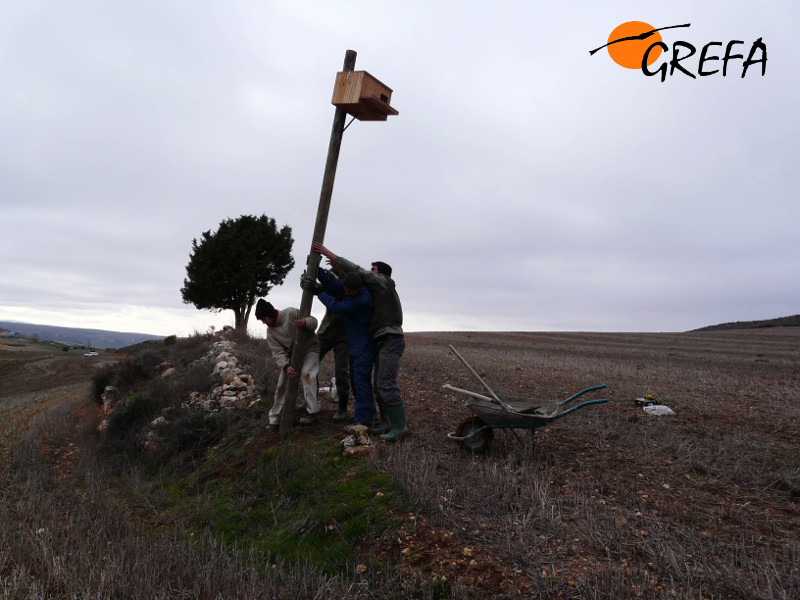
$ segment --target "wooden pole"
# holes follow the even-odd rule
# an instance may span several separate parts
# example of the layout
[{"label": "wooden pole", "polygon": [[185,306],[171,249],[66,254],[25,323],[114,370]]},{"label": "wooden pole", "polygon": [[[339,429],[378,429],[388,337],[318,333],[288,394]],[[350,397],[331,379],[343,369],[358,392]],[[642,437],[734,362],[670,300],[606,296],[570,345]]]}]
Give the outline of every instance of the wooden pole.
[{"label": "wooden pole", "polygon": [[[334,116],[333,123],[312,241],[323,243],[324,239],[338,160],[347,114],[343,109],[337,107]],[[284,406],[282,411],[280,431],[282,438],[286,438],[291,430],[295,403],[300,382],[300,376],[288,380]],[[297,333],[290,363],[294,370],[300,374],[304,356],[298,349],[303,348],[308,342],[312,334],[306,329],[300,329]],[[301,319],[310,315],[314,294],[307,290],[303,290],[299,311]],[[315,278],[322,257],[310,249],[306,264],[306,274]],[[354,71],[357,53],[347,49],[342,70],[347,72]]]}]

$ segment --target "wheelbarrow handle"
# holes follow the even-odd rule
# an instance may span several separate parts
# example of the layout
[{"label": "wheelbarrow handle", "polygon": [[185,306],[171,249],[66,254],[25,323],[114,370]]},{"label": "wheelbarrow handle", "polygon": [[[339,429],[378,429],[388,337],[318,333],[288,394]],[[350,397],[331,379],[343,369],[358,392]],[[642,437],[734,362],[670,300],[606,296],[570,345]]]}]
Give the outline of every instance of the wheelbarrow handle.
[{"label": "wheelbarrow handle", "polygon": [[605,383],[600,385],[594,386],[584,389],[565,400],[559,403],[562,406],[566,405],[586,393],[606,388]]},{"label": "wheelbarrow handle", "polygon": [[599,404],[607,403],[609,401],[604,398],[602,399],[588,400],[571,407],[564,411],[558,414],[553,420],[556,420],[584,407],[592,405]]}]

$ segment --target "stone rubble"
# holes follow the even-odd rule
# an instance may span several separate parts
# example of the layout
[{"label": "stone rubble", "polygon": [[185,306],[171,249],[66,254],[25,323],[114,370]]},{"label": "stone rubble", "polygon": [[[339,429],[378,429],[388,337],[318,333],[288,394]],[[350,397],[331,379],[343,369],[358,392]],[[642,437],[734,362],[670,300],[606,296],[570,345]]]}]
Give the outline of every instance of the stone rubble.
[{"label": "stone rubble", "polygon": [[367,434],[368,428],[363,425],[354,424],[345,429],[351,434],[340,442],[344,449],[343,454],[347,456],[363,457],[368,456],[374,453],[375,449],[372,441]]},{"label": "stone rubble", "polygon": [[237,359],[234,354],[236,344],[230,340],[222,339],[215,342],[210,350],[202,360],[214,363],[213,374],[221,378],[223,383],[206,393],[192,392],[186,407],[198,407],[209,413],[233,410],[239,408],[250,408],[256,405],[261,399],[253,377],[241,368]]}]

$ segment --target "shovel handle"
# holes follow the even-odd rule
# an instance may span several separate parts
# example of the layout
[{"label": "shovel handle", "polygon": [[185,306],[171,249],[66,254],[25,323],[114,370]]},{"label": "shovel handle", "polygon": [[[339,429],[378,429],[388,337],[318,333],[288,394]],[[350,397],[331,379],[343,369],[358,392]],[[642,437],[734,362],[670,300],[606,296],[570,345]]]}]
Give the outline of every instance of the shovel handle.
[{"label": "shovel handle", "polygon": [[447,346],[480,382],[487,390],[490,394],[494,402],[499,405],[505,410],[509,412],[514,412],[511,408],[500,400],[498,396],[494,392],[478,374],[460,354],[451,344]]}]

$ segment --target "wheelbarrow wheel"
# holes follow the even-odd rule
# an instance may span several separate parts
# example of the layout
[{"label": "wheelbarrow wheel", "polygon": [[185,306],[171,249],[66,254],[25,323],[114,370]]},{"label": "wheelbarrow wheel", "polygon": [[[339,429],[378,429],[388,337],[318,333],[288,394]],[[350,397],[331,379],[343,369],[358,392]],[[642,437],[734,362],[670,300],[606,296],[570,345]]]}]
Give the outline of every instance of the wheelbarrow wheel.
[{"label": "wheelbarrow wheel", "polygon": [[466,420],[459,425],[457,431],[457,436],[464,439],[460,440],[461,445],[466,450],[474,454],[484,454],[489,448],[490,444],[493,439],[493,432],[491,428],[487,428],[480,430],[488,425],[481,419],[477,417],[473,417]]}]

